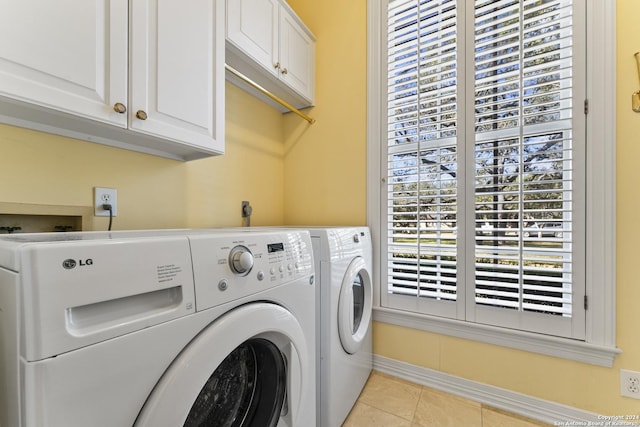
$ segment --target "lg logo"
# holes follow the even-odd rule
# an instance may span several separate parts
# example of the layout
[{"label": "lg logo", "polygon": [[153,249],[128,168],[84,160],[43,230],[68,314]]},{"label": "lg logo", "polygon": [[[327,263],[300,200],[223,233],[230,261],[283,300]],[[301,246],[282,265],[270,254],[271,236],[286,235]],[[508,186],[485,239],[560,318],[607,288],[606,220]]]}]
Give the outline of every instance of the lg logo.
[{"label": "lg logo", "polygon": [[67,259],[63,261],[62,266],[66,269],[72,269],[78,266],[82,267],[83,266],[89,266],[93,265],[93,260],[89,258],[84,260],[81,259],[76,261],[77,260],[71,259]]}]

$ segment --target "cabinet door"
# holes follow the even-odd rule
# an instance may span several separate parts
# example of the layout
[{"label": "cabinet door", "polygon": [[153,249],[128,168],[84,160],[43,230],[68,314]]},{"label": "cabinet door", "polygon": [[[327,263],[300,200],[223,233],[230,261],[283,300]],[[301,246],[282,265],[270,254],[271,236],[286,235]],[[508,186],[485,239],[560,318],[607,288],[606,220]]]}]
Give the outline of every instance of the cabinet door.
[{"label": "cabinet door", "polygon": [[115,103],[119,102],[126,106],[128,9],[128,0],[87,0],[83,1],[63,0],[0,0],[0,96],[126,127],[126,115],[116,113],[113,108]]},{"label": "cabinet door", "polygon": [[280,14],[280,61],[281,65],[280,74],[280,78],[284,81],[291,87],[310,101],[314,101],[315,73],[315,44],[301,25],[297,22],[296,17],[289,12],[285,7],[281,7]]},{"label": "cabinet door", "polygon": [[224,0],[190,0],[187,5],[179,0],[131,1],[130,39],[131,37],[129,127],[136,131],[185,144],[223,151],[224,143]]},{"label": "cabinet door", "polygon": [[260,64],[269,72],[278,77],[278,71],[278,4],[278,0],[227,0],[227,40],[247,55]]}]

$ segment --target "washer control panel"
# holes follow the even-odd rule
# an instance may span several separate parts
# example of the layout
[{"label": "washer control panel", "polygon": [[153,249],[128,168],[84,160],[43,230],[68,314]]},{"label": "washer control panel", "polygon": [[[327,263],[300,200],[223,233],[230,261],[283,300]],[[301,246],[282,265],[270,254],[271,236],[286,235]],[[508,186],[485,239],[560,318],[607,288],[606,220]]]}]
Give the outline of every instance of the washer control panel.
[{"label": "washer control panel", "polygon": [[211,234],[197,234],[189,236],[192,255],[197,311],[256,294],[267,289],[298,279],[305,286],[313,286],[314,278],[312,245],[307,231],[272,231],[256,230],[254,231],[230,231]]}]

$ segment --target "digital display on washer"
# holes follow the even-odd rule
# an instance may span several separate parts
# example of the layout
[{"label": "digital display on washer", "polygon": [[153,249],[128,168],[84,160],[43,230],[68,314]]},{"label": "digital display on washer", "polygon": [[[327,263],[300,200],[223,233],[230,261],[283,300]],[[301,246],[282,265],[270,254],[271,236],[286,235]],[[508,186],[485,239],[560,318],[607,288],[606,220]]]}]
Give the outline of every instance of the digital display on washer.
[{"label": "digital display on washer", "polygon": [[284,244],[282,243],[273,243],[271,244],[267,244],[268,252],[269,253],[273,253],[280,252],[284,251]]}]

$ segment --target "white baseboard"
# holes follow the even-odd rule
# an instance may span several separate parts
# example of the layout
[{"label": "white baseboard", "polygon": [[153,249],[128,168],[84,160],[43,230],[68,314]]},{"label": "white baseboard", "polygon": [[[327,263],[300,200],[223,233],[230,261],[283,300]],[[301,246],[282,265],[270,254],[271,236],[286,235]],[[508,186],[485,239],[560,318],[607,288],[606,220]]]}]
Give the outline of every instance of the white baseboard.
[{"label": "white baseboard", "polygon": [[564,425],[597,425],[603,421],[603,417],[597,414],[572,407],[489,385],[473,381],[434,370],[377,355],[374,355],[374,361],[373,366],[375,370],[419,384],[473,400],[487,405],[536,420],[559,426]]}]

